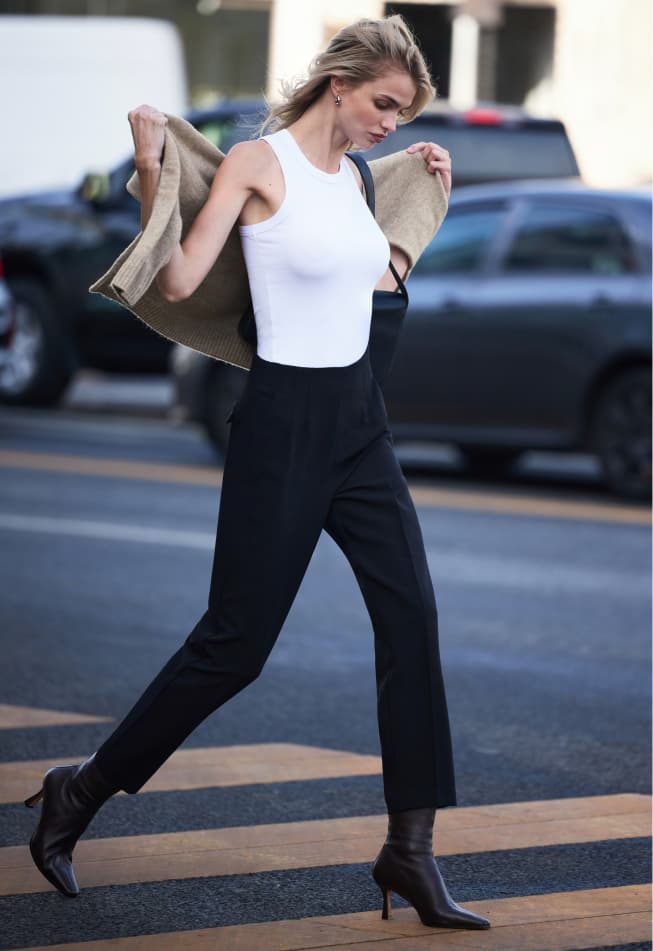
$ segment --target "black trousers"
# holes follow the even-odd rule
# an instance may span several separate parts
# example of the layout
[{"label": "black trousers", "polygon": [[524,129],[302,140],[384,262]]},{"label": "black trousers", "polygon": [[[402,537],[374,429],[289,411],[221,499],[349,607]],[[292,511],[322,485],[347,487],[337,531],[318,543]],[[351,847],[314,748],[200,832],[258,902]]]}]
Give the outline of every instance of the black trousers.
[{"label": "black trousers", "polygon": [[439,654],[436,605],[417,516],[392,445],[383,396],[373,376],[367,351],[356,363],[342,367],[308,368],[272,363],[255,356],[244,394],[235,408],[224,471],[208,608],[179,650],[171,658],[119,726],[95,754],[101,773],[128,792],[136,792],[203,719],[258,677],[281,629],[323,528],[332,536],[353,567],[372,621],[385,798],[389,811],[455,805],[455,787],[448,715]]}]

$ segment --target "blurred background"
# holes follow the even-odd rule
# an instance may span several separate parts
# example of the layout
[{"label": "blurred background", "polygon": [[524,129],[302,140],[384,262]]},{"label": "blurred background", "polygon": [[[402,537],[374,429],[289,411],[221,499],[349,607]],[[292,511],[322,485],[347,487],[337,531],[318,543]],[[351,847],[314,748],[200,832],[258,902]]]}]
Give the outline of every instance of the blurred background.
[{"label": "blurred background", "polygon": [[[630,185],[651,181],[651,8],[648,0],[466,0],[455,2],[384,3],[379,0],[312,0],[203,0],[182,3],[166,0],[17,0],[0,3],[0,61],[5,80],[11,77],[12,94],[2,106],[21,138],[19,163],[3,149],[0,194],[28,185],[73,183],[74,177],[92,166],[107,167],[131,146],[124,114],[137,103],[152,100],[166,111],[207,106],[224,97],[277,95],[280,79],[302,74],[307,63],[340,27],[357,17],[401,13],[413,28],[428,59],[440,97],[463,109],[483,99],[522,106],[534,115],[559,117],[567,127],[585,179],[593,185]],[[63,151],[67,164],[40,170],[24,165],[36,130],[34,110],[38,102],[38,130],[48,143],[51,162]],[[85,145],[80,155],[78,109],[84,109]],[[102,127],[111,129],[111,137],[97,136]]]},{"label": "blurred background", "polygon": [[244,375],[159,338],[117,305],[86,291],[139,231],[139,208],[124,188],[133,171],[127,111],[143,101],[187,118],[222,151],[255,132],[265,110],[263,95],[275,100],[282,80],[296,78],[336,31],[356,17],[400,13],[412,27],[430,65],[439,97],[418,119],[366,153],[370,159],[420,139],[438,141],[452,154],[454,190],[447,220],[409,279],[411,306],[386,396],[397,443],[438,447],[474,475],[502,478],[523,466],[529,452],[553,453],[557,464],[580,454],[578,473],[626,499],[645,501],[650,497],[651,130],[653,111],[651,75],[651,3],[647,0],[475,0],[382,3],[377,0],[203,0],[178,4],[170,0],[16,0],[0,3],[0,67],[7,138],[0,153],[0,259],[3,313],[0,329],[0,400],[15,407],[132,406],[158,410],[166,419],[198,426],[220,458],[228,442],[228,412],[244,386]]}]

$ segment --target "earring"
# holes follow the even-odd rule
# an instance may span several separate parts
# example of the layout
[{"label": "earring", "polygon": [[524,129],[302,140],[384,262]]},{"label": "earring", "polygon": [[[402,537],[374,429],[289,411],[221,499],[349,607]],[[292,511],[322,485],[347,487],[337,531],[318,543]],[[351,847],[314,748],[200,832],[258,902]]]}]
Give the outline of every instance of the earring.
[{"label": "earring", "polygon": [[340,106],[342,101],[340,95],[336,95],[334,100],[336,106]]}]

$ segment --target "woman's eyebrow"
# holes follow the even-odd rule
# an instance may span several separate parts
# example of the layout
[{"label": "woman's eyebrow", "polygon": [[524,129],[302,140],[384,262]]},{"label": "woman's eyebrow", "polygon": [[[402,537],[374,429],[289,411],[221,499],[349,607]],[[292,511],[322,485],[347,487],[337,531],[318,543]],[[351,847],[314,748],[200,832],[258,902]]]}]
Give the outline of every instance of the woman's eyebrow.
[{"label": "woman's eyebrow", "polygon": [[401,108],[408,108],[408,106],[403,106],[393,97],[387,94],[382,93],[378,94],[383,98],[389,100],[392,104]]}]

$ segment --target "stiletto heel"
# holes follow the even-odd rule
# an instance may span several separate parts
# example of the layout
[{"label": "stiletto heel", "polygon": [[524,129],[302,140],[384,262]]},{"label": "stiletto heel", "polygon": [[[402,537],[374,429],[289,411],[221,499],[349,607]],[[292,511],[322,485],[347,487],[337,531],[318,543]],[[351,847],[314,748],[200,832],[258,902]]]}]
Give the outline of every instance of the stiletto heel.
[{"label": "stiletto heel", "polygon": [[387,921],[390,917],[391,909],[391,890],[389,889],[381,888],[383,899],[382,919]]},{"label": "stiletto heel", "polygon": [[44,795],[44,790],[42,786],[41,789],[35,794],[25,800],[24,801],[24,805],[29,808],[33,808],[42,800]]}]

